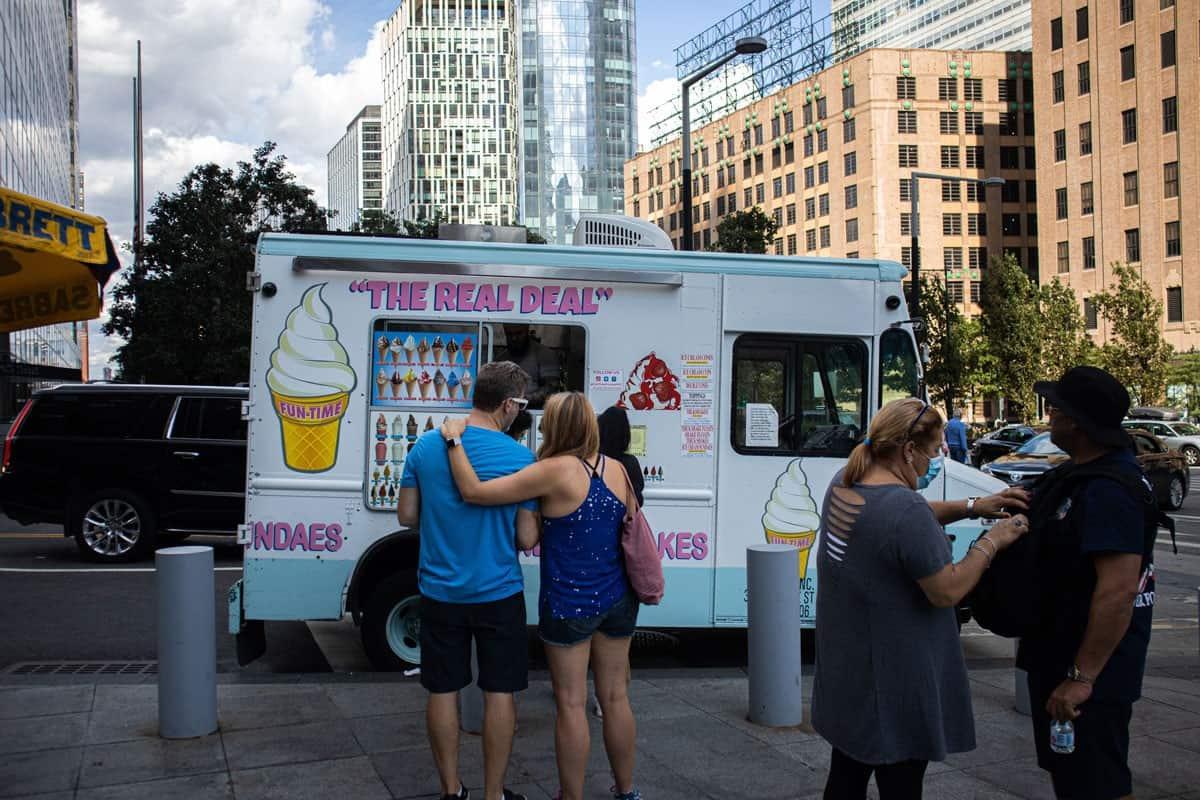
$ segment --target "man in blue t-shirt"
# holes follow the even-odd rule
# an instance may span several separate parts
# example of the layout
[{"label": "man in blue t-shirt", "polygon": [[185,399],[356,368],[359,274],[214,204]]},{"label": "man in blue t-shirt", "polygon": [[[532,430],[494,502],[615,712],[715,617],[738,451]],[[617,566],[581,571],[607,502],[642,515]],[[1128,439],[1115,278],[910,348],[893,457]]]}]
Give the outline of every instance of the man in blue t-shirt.
[{"label": "man in blue t-shirt", "polygon": [[[1017,664],[1028,673],[1038,765],[1050,772],[1056,797],[1113,800],[1132,795],[1132,778],[1128,765],[1129,733],[1132,705],[1140,696],[1155,595],[1152,541],[1146,534],[1146,510],[1153,496],[1120,423],[1131,404],[1126,389],[1106,371],[1091,367],[1075,367],[1056,382],[1037,382],[1034,388],[1048,403],[1052,441],[1071,456],[1058,483],[1062,488],[1047,497],[1041,517],[1030,521],[1044,544],[1043,628],[1020,642]],[[1072,720],[1075,726],[1074,753],[1056,754],[1050,747],[1051,720]]]},{"label": "man in blue t-shirt", "polygon": [[[479,669],[478,686],[484,693],[484,800],[525,800],[524,796],[502,787],[515,729],[514,693],[527,687],[528,655],[523,580],[517,554],[518,546],[529,550],[537,542],[539,527],[535,503],[486,507],[467,504],[458,493],[450,469],[446,442],[437,430],[423,434],[406,458],[396,512],[401,525],[419,528],[420,544],[418,583],[421,595],[421,684],[430,692],[427,711],[428,734],[441,781],[444,800],[466,800],[471,796],[458,777],[458,692],[472,683],[471,642],[476,644]],[[534,461],[532,453],[504,433],[526,405],[527,375],[512,362],[494,362],[479,368],[463,443],[469,448],[472,464],[482,481],[515,473]]]},{"label": "man in blue t-shirt", "polygon": [[965,425],[962,420],[963,412],[960,408],[953,411],[952,419],[945,425],[945,437],[950,451],[950,455],[953,460],[962,463],[966,462],[968,446]]}]

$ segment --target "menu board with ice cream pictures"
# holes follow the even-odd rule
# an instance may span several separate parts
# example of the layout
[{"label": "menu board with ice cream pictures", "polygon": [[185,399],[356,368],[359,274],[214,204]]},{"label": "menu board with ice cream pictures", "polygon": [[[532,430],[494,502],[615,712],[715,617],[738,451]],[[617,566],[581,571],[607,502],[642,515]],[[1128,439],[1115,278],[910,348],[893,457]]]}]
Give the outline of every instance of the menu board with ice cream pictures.
[{"label": "menu board with ice cream pictures", "polygon": [[371,405],[386,408],[415,405],[443,408],[470,408],[473,383],[477,370],[478,325],[409,326],[402,328],[381,319],[373,327]]}]

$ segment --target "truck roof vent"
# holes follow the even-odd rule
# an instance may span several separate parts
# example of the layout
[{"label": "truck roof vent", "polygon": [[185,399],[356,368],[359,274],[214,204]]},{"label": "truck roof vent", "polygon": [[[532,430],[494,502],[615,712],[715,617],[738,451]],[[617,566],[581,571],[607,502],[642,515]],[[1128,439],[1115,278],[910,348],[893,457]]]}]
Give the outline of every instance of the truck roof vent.
[{"label": "truck roof vent", "polygon": [[659,227],[647,221],[622,215],[610,214],[586,214],[581,216],[574,232],[573,244],[577,246],[591,246],[641,248],[661,250],[673,250],[672,240]]}]

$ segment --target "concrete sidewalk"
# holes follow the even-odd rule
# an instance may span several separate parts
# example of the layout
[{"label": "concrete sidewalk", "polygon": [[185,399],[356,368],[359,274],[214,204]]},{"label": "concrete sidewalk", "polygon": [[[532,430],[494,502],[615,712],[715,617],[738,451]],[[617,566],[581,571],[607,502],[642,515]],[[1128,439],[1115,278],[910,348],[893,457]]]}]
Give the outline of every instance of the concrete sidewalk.
[{"label": "concrete sidewalk", "polygon": [[[0,796],[56,800],[227,799],[247,800],[321,798],[436,798],[436,776],[424,735],[424,692],[414,680],[375,675],[362,680],[344,676],[301,676],[268,682],[223,682],[219,687],[220,733],[194,740],[168,741],[157,738],[157,688],[151,677],[140,682],[4,677],[0,691]],[[818,798],[824,785],[830,748],[807,728],[768,730],[746,722],[746,680],[739,671],[707,674],[645,671],[636,675],[631,691],[638,723],[639,757],[637,782],[647,800]],[[1052,798],[1048,781],[1034,763],[1029,721],[1012,710],[1013,672],[1009,668],[971,671],[978,748],[931,766],[926,785],[927,798]],[[1132,758],[1137,798],[1200,798],[1200,680],[1161,674],[1146,677],[1146,697],[1134,707]],[[535,680],[519,700],[519,730],[509,771],[509,784],[538,800],[550,798],[557,786],[553,746],[553,705],[548,680]],[[608,798],[609,780],[598,720],[594,720],[588,798]],[[479,737],[463,736],[462,778],[477,799],[482,775]]]}]

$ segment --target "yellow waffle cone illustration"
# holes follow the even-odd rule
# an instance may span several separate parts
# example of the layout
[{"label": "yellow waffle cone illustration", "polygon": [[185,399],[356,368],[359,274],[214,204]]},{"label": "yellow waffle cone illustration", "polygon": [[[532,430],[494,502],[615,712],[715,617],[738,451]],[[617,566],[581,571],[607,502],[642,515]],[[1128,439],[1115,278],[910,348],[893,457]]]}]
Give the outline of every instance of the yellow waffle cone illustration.
[{"label": "yellow waffle cone illustration", "polygon": [[801,458],[789,463],[787,468],[778,478],[764,509],[762,520],[766,540],[770,543],[788,545],[798,550],[798,574],[801,581],[806,578],[809,559],[820,523],[820,517],[811,495],[806,476],[801,466]]},{"label": "yellow waffle cone illustration", "polygon": [[349,393],[341,393],[312,398],[293,397],[272,393],[273,404],[280,420],[285,463],[293,470],[305,472],[319,472],[331,469],[336,461],[341,419],[347,409]]},{"label": "yellow waffle cone illustration", "polygon": [[815,541],[816,531],[811,531],[796,533],[781,533],[765,528],[767,542],[774,544],[783,544],[796,548],[798,552],[798,564],[799,578],[803,581],[806,576],[808,563],[812,546]]}]

